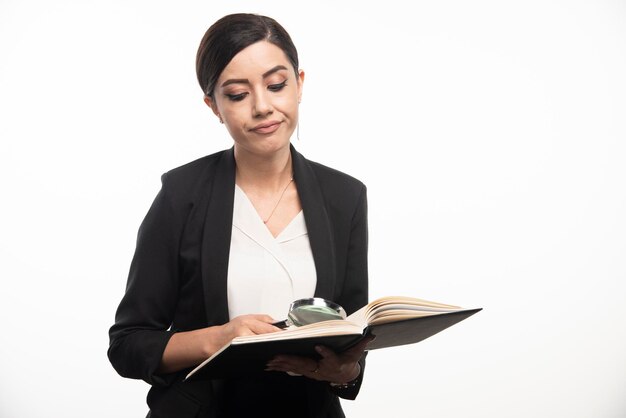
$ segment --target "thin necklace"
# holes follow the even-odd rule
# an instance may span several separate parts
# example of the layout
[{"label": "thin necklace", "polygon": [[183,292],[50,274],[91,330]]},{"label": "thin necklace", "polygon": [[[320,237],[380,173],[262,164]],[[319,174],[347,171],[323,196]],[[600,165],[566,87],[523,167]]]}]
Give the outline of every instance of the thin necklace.
[{"label": "thin necklace", "polygon": [[266,224],[270,220],[281,201],[286,191],[289,186],[294,180],[293,175],[292,175],[289,181],[283,190],[278,200],[267,219],[263,220],[263,223]]}]

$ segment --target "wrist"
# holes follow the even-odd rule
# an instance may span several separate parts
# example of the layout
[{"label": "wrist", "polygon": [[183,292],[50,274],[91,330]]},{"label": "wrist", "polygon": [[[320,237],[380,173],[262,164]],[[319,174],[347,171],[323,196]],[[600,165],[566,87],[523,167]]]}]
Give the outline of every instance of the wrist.
[{"label": "wrist", "polygon": [[205,359],[212,356],[216,352],[223,346],[221,344],[223,332],[223,326],[213,326],[202,329],[199,335],[200,339],[201,348]]},{"label": "wrist", "polygon": [[351,375],[352,376],[348,381],[348,383],[357,380],[361,373],[361,368],[360,363],[357,362],[354,367],[353,372]]},{"label": "wrist", "polygon": [[343,382],[329,382],[330,386],[334,388],[343,389],[354,387],[359,381],[360,374],[361,370],[360,364],[356,363],[352,374],[351,372],[350,377]]},{"label": "wrist", "polygon": [[348,389],[354,387],[358,384],[359,380],[357,375],[357,378],[356,378],[351,381],[345,383],[341,383],[329,382],[329,384],[332,388],[341,389]]}]

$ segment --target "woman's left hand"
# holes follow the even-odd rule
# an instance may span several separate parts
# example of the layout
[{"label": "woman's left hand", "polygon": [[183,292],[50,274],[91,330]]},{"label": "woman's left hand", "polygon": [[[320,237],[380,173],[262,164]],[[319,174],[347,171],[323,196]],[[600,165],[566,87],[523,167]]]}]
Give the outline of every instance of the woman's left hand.
[{"label": "woman's left hand", "polygon": [[362,357],[368,343],[375,339],[371,335],[366,337],[356,345],[340,354],[338,354],[327,348],[322,346],[316,346],[315,349],[323,357],[319,360],[306,357],[287,355],[278,355],[268,362],[266,371],[280,371],[287,372],[308,377],[312,379],[337,383],[344,383],[349,382],[357,378],[360,373],[360,366],[358,362]]}]

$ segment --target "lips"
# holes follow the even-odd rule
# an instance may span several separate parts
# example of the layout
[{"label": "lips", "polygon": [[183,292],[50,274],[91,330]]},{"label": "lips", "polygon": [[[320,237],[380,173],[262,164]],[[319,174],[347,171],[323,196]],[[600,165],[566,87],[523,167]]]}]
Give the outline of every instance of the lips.
[{"label": "lips", "polygon": [[258,125],[251,129],[251,131],[261,134],[267,134],[275,132],[280,126],[281,122],[279,121],[269,121]]}]

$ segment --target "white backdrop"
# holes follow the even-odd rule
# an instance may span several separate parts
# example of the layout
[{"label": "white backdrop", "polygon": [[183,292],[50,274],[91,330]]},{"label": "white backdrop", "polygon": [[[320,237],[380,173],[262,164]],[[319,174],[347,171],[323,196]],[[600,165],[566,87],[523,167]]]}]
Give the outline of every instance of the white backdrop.
[{"label": "white backdrop", "polygon": [[357,401],[343,403],[350,417],[626,417],[626,76],[626,3],[622,1],[431,1],[339,2],[186,1],[0,1],[0,313],[4,321],[0,347],[0,417],[145,417],[146,383],[119,378],[107,361],[108,330],[124,288],[137,228],[160,186],[161,172],[231,145],[229,137],[203,103],[193,68],[196,48],[208,25],[224,14],[244,10],[273,16],[287,28],[299,49],[306,76],[298,149],[306,156],[361,178],[369,188],[371,296],[403,294],[469,307],[484,307],[483,312],[421,343],[370,353],[366,379]]}]

